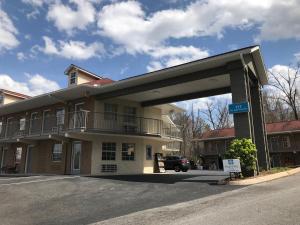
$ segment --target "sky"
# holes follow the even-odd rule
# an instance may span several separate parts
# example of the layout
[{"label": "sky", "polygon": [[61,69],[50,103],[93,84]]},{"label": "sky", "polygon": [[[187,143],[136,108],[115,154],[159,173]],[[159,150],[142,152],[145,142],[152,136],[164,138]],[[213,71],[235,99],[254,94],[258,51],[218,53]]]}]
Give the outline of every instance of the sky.
[{"label": "sky", "polygon": [[[32,96],[59,89],[67,86],[67,80],[64,71],[71,63],[75,64],[99,75],[117,80],[159,69],[172,66],[248,46],[255,45],[260,45],[266,67],[274,72],[281,71],[287,71],[288,66],[300,60],[300,0],[294,0],[178,0],[152,0],[130,1],[102,0],[0,0],[0,87]],[[187,108],[193,102],[201,108],[203,101],[195,100],[180,105]],[[228,95],[222,97],[228,99]]]}]

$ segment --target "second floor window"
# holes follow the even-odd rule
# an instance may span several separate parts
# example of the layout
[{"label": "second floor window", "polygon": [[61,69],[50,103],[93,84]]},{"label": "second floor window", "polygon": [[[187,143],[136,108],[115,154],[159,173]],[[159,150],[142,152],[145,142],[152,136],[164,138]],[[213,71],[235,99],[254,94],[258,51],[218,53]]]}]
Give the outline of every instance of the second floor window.
[{"label": "second floor window", "polygon": [[106,103],[104,105],[104,119],[107,120],[112,120],[116,121],[117,119],[118,106],[116,104],[112,104]]},{"label": "second floor window", "polygon": [[130,124],[135,124],[136,122],[136,108],[134,107],[124,107],[124,122]]},{"label": "second floor window", "polygon": [[26,119],[25,118],[21,118],[19,122],[20,127],[20,131],[24,131],[25,129],[26,123]]},{"label": "second floor window", "polygon": [[62,107],[62,109],[58,109],[56,112],[57,123],[58,127],[60,125],[64,125],[65,115],[65,111]]},{"label": "second floor window", "polygon": [[72,72],[70,75],[70,85],[75,84],[76,84],[77,74],[76,72]]}]

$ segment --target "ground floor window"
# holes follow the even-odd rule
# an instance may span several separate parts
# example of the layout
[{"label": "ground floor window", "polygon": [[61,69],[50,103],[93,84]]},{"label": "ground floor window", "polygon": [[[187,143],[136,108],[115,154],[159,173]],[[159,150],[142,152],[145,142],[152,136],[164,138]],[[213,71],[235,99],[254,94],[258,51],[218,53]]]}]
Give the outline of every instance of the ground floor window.
[{"label": "ground floor window", "polygon": [[129,143],[123,143],[122,146],[122,160],[130,160],[128,161],[134,160],[135,150],[135,144]]},{"label": "ground floor window", "polygon": [[57,143],[53,145],[52,154],[52,161],[61,161],[62,159],[62,144]]},{"label": "ground floor window", "polygon": [[146,160],[152,160],[153,155],[152,152],[152,146],[151,145],[147,145],[146,148]]},{"label": "ground floor window", "polygon": [[105,143],[102,143],[102,160],[116,160],[116,143],[107,142],[103,142]]}]

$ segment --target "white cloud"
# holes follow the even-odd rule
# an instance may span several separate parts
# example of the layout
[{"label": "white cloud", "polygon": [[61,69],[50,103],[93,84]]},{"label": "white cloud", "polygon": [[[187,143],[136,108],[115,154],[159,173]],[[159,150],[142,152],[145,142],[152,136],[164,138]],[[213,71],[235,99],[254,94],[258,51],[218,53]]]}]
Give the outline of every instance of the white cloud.
[{"label": "white cloud", "polygon": [[18,52],[17,55],[17,59],[21,61],[23,61],[27,58],[23,52]]},{"label": "white cloud", "polygon": [[[269,73],[270,72],[276,76],[280,82],[280,84],[288,88],[287,86],[288,84],[285,79],[288,79],[288,75],[289,76],[293,79],[295,78],[296,72],[297,69],[292,66],[280,65],[275,65],[269,69]],[[274,77],[269,75],[269,84],[276,82],[274,78],[272,78]],[[296,87],[300,87],[300,79],[297,79],[297,83]],[[273,89],[275,90],[273,91],[277,91],[276,89],[272,88]],[[271,87],[268,86],[267,88],[271,88]]]},{"label": "white cloud", "polygon": [[244,30],[254,27],[259,30],[256,39],[263,40],[273,40],[291,38],[300,39],[300,28],[299,24],[300,16],[300,1],[296,0],[288,0],[284,1],[272,0],[266,0],[262,1],[258,0],[247,1],[241,0],[205,0],[201,1],[195,1],[191,3],[183,9],[170,9],[158,11],[147,15],[139,2],[135,1],[119,2],[104,6],[98,15],[98,25],[101,34],[110,38],[116,43],[123,46],[128,53],[132,54],[149,51],[151,49],[164,44],[166,40],[172,38],[176,39],[190,37],[213,36],[220,38],[224,35],[226,28],[232,28]]},{"label": "white cloud", "polygon": [[184,108],[188,112],[192,110],[193,107],[194,113],[196,113],[199,111],[197,110],[203,111],[207,109],[207,103],[215,105],[219,103],[226,104],[231,104],[232,100],[232,96],[230,92],[229,94],[226,94],[215,96],[203,98],[189,100],[185,101],[177,102],[175,104],[180,107]]},{"label": "white cloud", "polygon": [[94,42],[90,44],[86,44],[85,42],[81,41],[72,41],[72,40],[67,42],[59,40],[57,44],[50,38],[46,36],[43,37],[45,43],[45,47],[39,47],[39,50],[49,55],[54,55],[65,58],[69,59],[80,60],[86,60],[90,58],[97,57],[101,57],[105,52],[105,50],[103,44],[98,42]]},{"label": "white cloud", "polygon": [[18,46],[19,45],[19,41],[17,40],[16,36],[18,33],[18,31],[14,25],[12,21],[7,14],[7,13],[2,10],[0,4],[0,52],[6,50],[12,49]]},{"label": "white cloud", "polygon": [[15,80],[10,76],[6,74],[0,74],[0,88],[1,88],[17,92],[31,96],[33,96],[49,92],[56,90],[60,88],[58,84],[54,81],[49,80],[47,79],[43,76],[39,74],[32,75],[28,74],[26,74],[26,81],[24,82],[20,82]]},{"label": "white cloud", "polygon": [[31,5],[37,7],[41,7],[45,2],[45,0],[22,0],[23,3]]},{"label": "white cloud", "polygon": [[57,1],[49,6],[49,10],[47,14],[47,18],[49,21],[53,21],[58,30],[64,31],[71,36],[76,30],[86,30],[87,26],[95,22],[96,11],[93,4],[98,1],[84,0],[68,0],[76,8],[69,6],[71,5],[64,4],[59,1]]},{"label": "white cloud", "polygon": [[40,13],[41,12],[37,9],[35,9],[29,13],[26,14],[27,19],[36,19]]},{"label": "white cloud", "polygon": [[170,67],[188,62],[207,57],[209,56],[209,52],[193,46],[169,46],[167,47],[162,47],[154,49],[148,52],[149,55],[152,56],[153,60],[151,61],[147,67],[147,70],[150,71],[158,70],[166,67]]}]

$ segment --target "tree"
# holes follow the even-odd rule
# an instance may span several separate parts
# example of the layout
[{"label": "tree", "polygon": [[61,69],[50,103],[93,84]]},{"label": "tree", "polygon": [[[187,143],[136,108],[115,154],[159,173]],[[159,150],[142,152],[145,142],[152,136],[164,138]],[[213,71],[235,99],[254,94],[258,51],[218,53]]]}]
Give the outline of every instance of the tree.
[{"label": "tree", "polygon": [[282,121],[291,120],[293,117],[290,107],[285,104],[284,102],[279,99],[279,94],[274,92],[274,90],[267,90],[269,91],[264,90],[263,93],[263,101],[265,116],[267,124],[268,123],[272,123]]},{"label": "tree", "polygon": [[287,71],[273,70],[269,70],[270,78],[269,84],[277,90],[278,90],[281,95],[278,96],[278,99],[282,101],[290,107],[292,111],[294,119],[298,120],[299,118],[299,95],[298,84],[300,78],[299,71],[300,67],[300,63],[299,62],[295,68],[289,67],[288,67]]},{"label": "tree", "polygon": [[229,147],[226,151],[224,157],[227,159],[240,159],[241,167],[243,176],[247,176],[251,174],[256,168],[256,163],[257,161],[256,156],[256,152],[257,152],[255,144],[253,144],[251,139],[248,139],[245,138],[241,139],[234,139],[231,143]]},{"label": "tree", "polygon": [[201,111],[203,112],[202,113],[209,124],[211,125],[212,129],[219,129],[232,127],[233,123],[232,119],[230,116],[228,109],[228,103],[227,101],[223,102],[225,101],[208,102],[207,100],[206,105],[206,109]]},{"label": "tree", "polygon": [[199,138],[202,134],[203,133],[209,129],[209,127],[207,123],[200,116],[200,109],[197,109],[197,112],[194,111],[194,105],[192,104],[190,111],[189,111],[182,113],[174,114],[170,115],[175,124],[180,125],[181,129],[181,135],[183,140],[181,146],[181,154],[187,156],[192,157],[196,155],[195,149],[196,149],[194,145],[195,144],[192,140],[196,138]]}]

